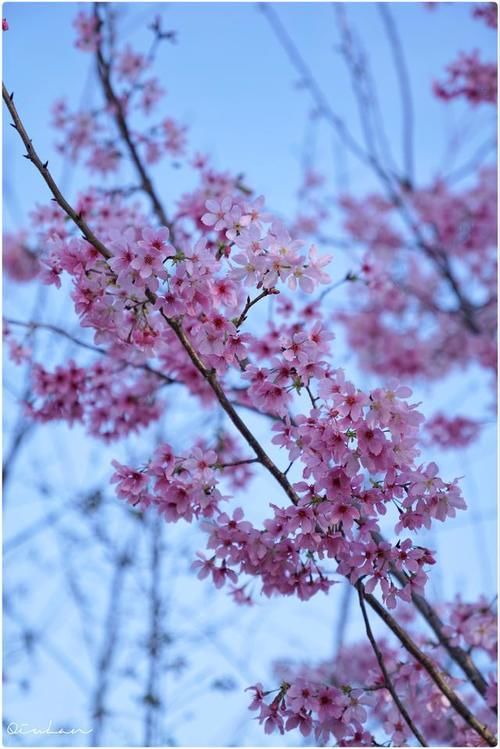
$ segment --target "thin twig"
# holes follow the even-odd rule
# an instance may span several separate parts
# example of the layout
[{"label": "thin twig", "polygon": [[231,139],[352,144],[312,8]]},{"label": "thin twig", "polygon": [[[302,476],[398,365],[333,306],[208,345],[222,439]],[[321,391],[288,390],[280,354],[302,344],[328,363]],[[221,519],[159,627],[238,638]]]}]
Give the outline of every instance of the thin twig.
[{"label": "thin twig", "polygon": [[122,551],[116,556],[115,567],[111,580],[104,633],[97,665],[97,681],[93,703],[93,721],[92,746],[100,746],[101,738],[106,712],[106,701],[109,689],[110,673],[113,663],[118,640],[119,609],[121,601],[126,574],[132,561],[132,554],[137,544],[136,533],[133,539],[127,541]]},{"label": "thin twig", "polygon": [[69,340],[80,347],[111,358],[117,362],[133,368],[142,370],[161,379],[167,384],[179,384],[179,381],[174,379],[145,363],[141,364],[137,364],[115,356],[108,351],[78,339],[60,327],[49,324],[43,324],[41,323],[20,321],[8,318],[4,318],[5,322],[11,325],[23,327],[33,330],[45,330],[53,332]]},{"label": "thin twig", "polygon": [[158,677],[161,670],[161,651],[165,640],[162,636],[162,622],[165,613],[162,609],[161,588],[162,584],[161,569],[163,520],[158,513],[151,522],[150,569],[149,615],[148,656],[148,670],[146,688],[146,692],[143,698],[145,706],[144,746],[148,747],[154,745],[156,737],[155,735],[156,721],[160,707],[165,711],[164,704],[165,690],[158,690]]},{"label": "thin twig", "polygon": [[405,168],[405,175],[410,184],[414,184],[415,180],[413,147],[414,131],[414,112],[409,75],[402,44],[393,18],[388,5],[381,3],[377,3],[387,34],[390,43],[399,84],[403,116],[402,125],[403,156]]},{"label": "thin twig", "polygon": [[18,133],[26,148],[26,152],[25,156],[36,168],[39,172],[49,188],[55,200],[81,231],[84,237],[106,259],[110,258],[112,254],[96,236],[80,215],[72,207],[63,196],[59,189],[48,168],[48,161],[42,162],[29,137],[19,116],[13,101],[13,93],[9,94],[4,82],[2,88],[3,99],[13,120],[13,126]]},{"label": "thin twig", "polygon": [[[101,45],[99,42],[96,49],[96,56],[98,76],[112,115],[120,134],[126,146],[134,167],[138,175],[143,192],[148,196],[155,214],[161,224],[169,228],[172,237],[173,235],[173,224],[168,218],[151,180],[140,158],[125,117],[122,103],[114,90],[111,79],[111,62],[105,59]],[[98,27],[102,26],[103,22],[99,15],[99,3],[95,3],[94,8],[94,14]]]},{"label": "thin twig", "polygon": [[247,314],[251,307],[270,294],[275,293],[270,289],[265,289],[264,291],[252,300],[248,297],[244,308],[241,314],[237,320],[235,324],[236,328],[239,328],[245,320],[247,316]]},{"label": "thin twig", "polygon": [[398,695],[387,670],[383,657],[372,631],[366,609],[364,598],[364,589],[362,583],[358,582],[356,586],[358,591],[360,605],[367,635],[373,649],[384,678],[385,686],[390,693],[396,705],[411,731],[417,739],[421,746],[428,746],[422,735],[416,727],[407,710]]},{"label": "thin twig", "polygon": [[[366,152],[349,134],[344,123],[333,110],[312,72],[281,22],[278,16],[269,3],[260,3],[258,7],[268,20],[278,40],[286,52],[294,67],[299,73],[306,88],[316,104],[319,113],[329,122],[348,148],[356,155],[361,162],[369,166],[380,180],[389,198],[416,239],[418,246],[433,263],[456,297],[466,328],[475,335],[481,332],[474,315],[474,308],[462,290],[451,268],[445,248],[431,245],[426,241],[412,217],[407,201],[405,192],[401,190],[401,179],[397,179],[397,190],[395,186],[394,175],[390,175],[373,153]],[[406,190],[412,186],[405,181]]]},{"label": "thin twig", "polygon": [[341,141],[361,160],[365,163],[372,164],[372,159],[357,142],[348,131],[344,122],[332,109],[326,97],[304,59],[280,20],[276,12],[269,3],[259,3],[257,7],[266,17],[278,40],[287,54],[294,67],[299,73],[301,77],[301,83],[310,91],[319,113],[333,125]]},{"label": "thin twig", "polygon": [[246,465],[255,463],[260,462],[260,458],[252,458],[239,460],[233,462],[221,464],[217,464],[216,467],[222,469],[243,465]]},{"label": "thin twig", "polygon": [[475,717],[451,687],[440,670],[431,658],[422,651],[386,609],[382,605],[374,595],[365,593],[364,598],[367,602],[396,636],[405,648],[423,667],[440,690],[447,698],[455,710],[474,731],[485,740],[489,746],[497,746],[497,739],[489,729]]}]

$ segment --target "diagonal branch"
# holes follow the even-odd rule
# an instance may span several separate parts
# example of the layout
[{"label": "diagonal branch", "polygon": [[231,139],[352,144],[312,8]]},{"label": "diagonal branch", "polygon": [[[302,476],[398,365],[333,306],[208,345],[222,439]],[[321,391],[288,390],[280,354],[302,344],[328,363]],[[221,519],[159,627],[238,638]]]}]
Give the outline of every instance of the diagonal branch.
[{"label": "diagonal branch", "polygon": [[[101,43],[99,41],[96,51],[97,71],[103,92],[118,130],[127,148],[130,157],[139,178],[142,191],[148,196],[154,212],[160,223],[168,228],[173,236],[173,224],[168,218],[151,180],[140,158],[125,117],[122,103],[114,90],[111,78],[111,64],[104,56]],[[94,8],[94,14],[98,27],[102,26],[103,22],[99,15],[99,3],[95,3]]]},{"label": "diagonal branch", "polygon": [[476,718],[462,701],[446,680],[443,674],[431,658],[422,651],[386,609],[382,605],[374,595],[364,593],[365,600],[397,637],[406,650],[420,663],[440,690],[447,698],[455,710],[474,731],[485,740],[489,746],[497,746],[497,740],[493,733],[482,723]]},{"label": "diagonal branch", "polygon": [[390,44],[398,79],[402,104],[403,118],[402,136],[403,142],[403,152],[406,176],[410,184],[414,184],[414,165],[413,146],[414,114],[409,75],[401,41],[393,18],[388,5],[381,3],[376,3],[382,18]]},{"label": "diagonal branch", "polygon": [[[423,596],[413,592],[412,597],[413,603],[417,609],[428,623],[436,635],[440,644],[442,645],[468,678],[470,682],[479,694],[484,698],[488,685],[485,679],[473,661],[469,653],[462,648],[451,643],[449,638],[443,633],[444,626],[438,614]],[[408,582],[408,577],[402,572],[395,569],[391,569],[391,573],[400,583],[404,585]]]},{"label": "diagonal branch", "polygon": [[364,589],[362,583],[359,581],[356,585],[358,591],[359,601],[367,635],[384,678],[385,686],[390,693],[396,705],[407,724],[410,729],[419,742],[421,746],[428,746],[421,734],[414,724],[404,705],[398,695],[389,675],[381,652],[378,646],[371,627],[366,609],[364,597]]},{"label": "diagonal branch", "polygon": [[63,196],[51,174],[48,169],[48,160],[44,164],[35,149],[29,137],[19,116],[13,101],[13,93],[9,95],[4,83],[2,86],[2,93],[3,99],[12,118],[14,128],[18,133],[26,148],[27,153],[24,155],[36,168],[39,172],[49,188],[55,200],[81,231],[85,239],[106,259],[110,258],[112,254],[96,236],[80,215],[72,207]]},{"label": "diagonal branch", "polygon": [[160,312],[167,323],[174,332],[194,365],[211,387],[221,406],[236,428],[254,451],[261,463],[273,476],[281,486],[294,505],[298,504],[299,498],[284,473],[276,466],[237,412],[227,397],[217,378],[215,371],[207,368],[197,353],[186,335],[179,322],[167,317],[161,309]]}]

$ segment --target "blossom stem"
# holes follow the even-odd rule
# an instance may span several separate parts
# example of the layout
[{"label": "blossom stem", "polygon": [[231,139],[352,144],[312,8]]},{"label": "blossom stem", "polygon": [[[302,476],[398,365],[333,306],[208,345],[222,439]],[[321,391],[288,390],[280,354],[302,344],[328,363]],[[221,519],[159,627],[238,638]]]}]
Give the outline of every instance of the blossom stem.
[{"label": "blossom stem", "polygon": [[251,307],[267,296],[273,292],[269,289],[265,289],[262,293],[252,300],[248,297],[244,308],[241,314],[235,324],[236,328],[239,328],[245,320],[248,312]]}]

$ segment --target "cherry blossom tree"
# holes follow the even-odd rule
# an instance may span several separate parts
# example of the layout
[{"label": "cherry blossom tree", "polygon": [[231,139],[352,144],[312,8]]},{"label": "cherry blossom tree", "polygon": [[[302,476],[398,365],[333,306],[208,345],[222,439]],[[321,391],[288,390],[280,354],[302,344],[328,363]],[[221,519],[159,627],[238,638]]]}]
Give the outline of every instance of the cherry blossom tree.
[{"label": "cherry blossom tree", "polygon": [[[150,22],[151,46],[141,51],[120,40],[113,5],[97,4],[78,12],[74,23],[77,48],[94,59],[101,98],[98,106],[71,111],[66,101],[55,102],[52,112],[59,153],[86,166],[88,182],[71,202],[37,148],[37,137],[23,121],[23,101],[3,84],[3,99],[25,155],[51,193],[50,203],[33,208],[31,227],[4,238],[4,270],[14,280],[52,285],[70,297],[83,332],[71,342],[92,356],[86,363],[71,358],[48,367],[29,342],[43,332],[62,339],[70,335],[65,329],[31,320],[5,319],[8,356],[29,369],[30,385],[25,407],[33,423],[63,422],[79,426],[98,443],[117,443],[157,425],[175,423],[176,409],[205,410],[216,426],[180,442],[165,429],[154,441],[141,441],[137,460],[114,459],[108,475],[119,502],[151,523],[151,595],[155,597],[155,542],[165,523],[197,524],[204,533],[204,546],[189,562],[200,580],[227,591],[236,605],[251,606],[259,597],[334,598],[339,584],[351,585],[358,602],[365,635],[357,645],[341,647],[332,663],[277,665],[277,685],[248,684],[250,703],[266,733],[291,731],[321,745],[372,746],[388,741],[395,745],[496,746],[495,613],[491,601],[430,603],[426,587],[430,571],[440,558],[420,543],[419,530],[439,527],[467,508],[458,477],[442,476],[435,462],[422,462],[419,446],[425,439],[425,421],[406,381],[417,373],[429,378],[480,355],[483,367],[492,368],[495,359],[492,239],[496,222],[493,172],[483,168],[472,187],[455,193],[442,181],[417,190],[412,171],[395,175],[371,148],[376,144],[368,125],[365,150],[346,133],[347,142],[379,175],[386,193],[361,200],[343,196],[348,233],[366,248],[361,268],[346,279],[364,290],[351,310],[336,314],[365,365],[384,379],[377,387],[359,388],[334,355],[335,324],[323,300],[331,288],[332,257],[304,238],[319,233],[321,222],[283,221],[239,174],[218,171],[207,156],[191,151],[186,126],[171,115],[159,114],[165,82],[154,74],[156,51],[177,38],[157,17]],[[435,88],[446,99],[476,90],[486,102],[492,102],[492,76],[473,54],[449,68],[450,80]],[[160,162],[182,163],[193,170],[194,188],[166,203],[153,180],[150,167]],[[366,113],[374,104],[366,94],[366,75],[341,6],[337,7],[346,57]],[[301,70],[317,105],[337,130],[344,126],[326,104],[308,71]],[[267,496],[259,503],[248,489],[257,471],[269,478]],[[268,6],[263,6],[294,62],[303,64]],[[381,9],[396,55],[399,48],[391,15]],[[475,430],[473,424],[454,421],[458,442]],[[450,423],[434,420],[427,428],[450,438]],[[462,283],[465,273],[475,273],[474,299]],[[264,301],[272,303],[273,315],[266,321],[261,312]],[[377,637],[371,622],[384,624],[386,636]],[[256,415],[266,426],[257,433],[252,420]],[[410,355],[407,345],[409,332],[417,338]],[[304,205],[315,182],[309,178]],[[458,226],[465,211],[469,225]],[[152,667],[159,651],[150,649]]]}]

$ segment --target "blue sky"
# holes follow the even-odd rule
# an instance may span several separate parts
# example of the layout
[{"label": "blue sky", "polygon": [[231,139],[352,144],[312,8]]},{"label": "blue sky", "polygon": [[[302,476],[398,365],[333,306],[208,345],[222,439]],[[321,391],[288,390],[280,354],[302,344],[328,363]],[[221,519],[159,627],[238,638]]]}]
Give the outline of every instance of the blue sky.
[{"label": "blue sky", "polygon": [[[178,30],[178,46],[165,45],[160,51],[156,68],[168,92],[164,108],[189,125],[192,145],[213,155],[218,166],[244,172],[257,190],[264,191],[270,204],[286,212],[293,204],[306,125],[310,109],[307,94],[297,89],[297,77],[255,3],[165,3],[121,4],[126,40],[139,44],[151,37],[145,28],[148,15],[161,9],[165,27]],[[12,29],[4,36],[4,76],[28,125],[36,125],[36,145],[61,169],[52,149],[54,135],[48,128],[50,104],[63,95],[76,107],[83,95],[88,102],[96,99],[95,84],[88,80],[91,58],[73,48],[71,21],[78,6],[72,3],[6,3],[3,7]],[[480,48],[484,57],[492,59],[495,54],[495,34],[470,16],[469,3],[441,4],[432,12],[422,3],[392,4],[408,61],[415,102],[417,142],[417,174],[424,180],[436,169],[453,126],[461,120],[463,108],[443,107],[431,94],[431,83],[460,49]],[[356,131],[359,126],[342,59],[335,51],[336,38],[335,17],[330,3],[277,3],[277,11],[336,109]],[[397,154],[401,127],[398,90],[390,55],[376,8],[370,2],[348,5],[348,14],[368,48],[375,80],[381,82],[379,96],[389,135]],[[6,140],[6,174],[15,173],[32,196],[44,197],[44,190],[27,164],[11,159],[12,137]],[[335,154],[329,129],[321,126],[318,149],[319,166],[327,166]],[[360,178],[363,189],[368,183],[365,171],[347,156],[353,185]],[[172,187],[163,181],[159,172],[160,187],[167,196],[176,192],[177,181]]]},{"label": "blue sky", "polygon": [[[188,124],[191,147],[213,155],[215,166],[244,173],[247,182],[266,196],[269,206],[284,215],[293,215],[311,106],[306,93],[297,87],[297,77],[255,3],[128,3],[120,6],[125,39],[139,45],[150,37],[145,29],[151,13],[162,12],[165,27],[178,31],[178,44],[162,47],[155,68],[168,93],[162,111]],[[55,134],[49,127],[51,101],[65,95],[73,106],[98,101],[91,57],[74,50],[71,22],[79,5],[68,3],[4,3],[3,10],[11,28],[3,37],[4,79],[41,156],[47,159],[69,196],[73,198],[85,174],[79,167],[64,165],[54,149]],[[462,106],[444,107],[431,96],[432,81],[461,49],[478,48],[486,60],[495,57],[496,34],[471,18],[469,4],[441,4],[430,12],[423,3],[393,4],[391,8],[408,56],[415,107],[417,179],[421,182],[431,178],[441,164],[449,137],[469,117]],[[262,603],[251,613],[234,612],[224,595],[208,593],[200,583],[184,583],[185,604],[215,612],[230,623],[222,630],[220,644],[203,646],[199,672],[223,673],[229,657],[244,662],[231,672],[240,687],[263,678],[273,656],[329,657],[339,601],[319,598],[306,605],[291,601]],[[491,416],[480,441],[461,455],[435,455],[446,478],[465,474],[463,486],[471,510],[426,540],[439,552],[441,569],[432,576],[431,593],[451,596],[458,590],[469,596],[496,589],[491,567],[495,558],[495,428]],[[110,459],[117,455],[144,455],[144,445],[138,439],[126,447],[94,448],[79,428],[56,425],[37,431],[15,469],[5,526],[5,538],[11,538],[44,513],[35,485],[38,474],[56,488],[51,503],[70,501],[62,489],[70,480],[76,493],[107,479]],[[357,132],[359,125],[343,64],[334,46],[339,42],[330,3],[278,3],[274,6],[336,109]],[[178,713],[180,744],[223,744],[234,735],[244,744],[265,744],[259,727],[244,728],[246,697],[238,691],[227,696],[201,694],[193,703],[195,718]],[[9,716],[39,724],[49,714],[56,720],[84,721],[86,706],[51,660],[41,655],[34,665],[33,688],[29,693],[13,690],[5,698]],[[372,3],[347,4],[347,13],[367,46],[390,141],[397,156],[400,152],[401,110],[392,64],[377,10]],[[22,154],[15,132],[4,126],[4,228],[21,228],[34,203],[48,201],[47,190]],[[417,386],[416,395],[426,413],[447,405],[461,413],[486,413],[490,393],[483,375],[474,370],[456,373],[439,385]],[[59,605],[64,621],[73,622],[71,608],[60,602],[60,559],[55,554],[53,537],[44,534],[36,551],[50,566],[37,598],[29,599],[36,620],[47,607],[52,613],[55,639],[65,647],[74,648],[57,613]],[[3,301],[7,314],[26,321],[33,309],[47,321],[78,329],[63,297],[51,288],[36,306],[35,291],[6,283]],[[349,156],[339,155],[339,145],[325,125],[317,125],[314,150],[316,166],[322,171],[347,173],[350,190],[359,195],[374,187],[373,178]],[[168,204],[190,185],[190,175],[161,165],[154,169],[155,182]],[[6,442],[16,409],[10,393],[19,391],[18,372],[6,366]],[[189,411],[169,425],[177,436],[205,428],[201,414]],[[478,142],[492,115],[479,109],[462,157]],[[340,348],[337,356],[359,385],[371,386],[374,380],[357,372],[352,356]],[[40,343],[41,355],[62,361],[68,354],[68,346]],[[29,559],[21,559],[12,580],[32,574]],[[269,495],[268,483],[258,479],[253,488],[253,496]],[[206,737],[206,719],[216,711],[222,718]],[[344,260],[335,258],[332,273],[341,276]],[[172,543],[185,543],[182,529],[173,531]],[[99,609],[104,592],[98,589],[94,608]],[[251,658],[240,657],[251,639]],[[264,428],[256,419],[252,426],[264,435]],[[178,611],[177,626],[182,628],[183,614]],[[314,626],[315,638],[304,636]]]}]

